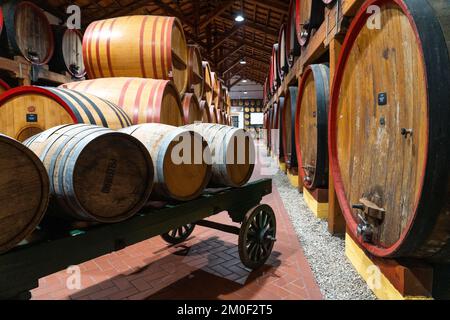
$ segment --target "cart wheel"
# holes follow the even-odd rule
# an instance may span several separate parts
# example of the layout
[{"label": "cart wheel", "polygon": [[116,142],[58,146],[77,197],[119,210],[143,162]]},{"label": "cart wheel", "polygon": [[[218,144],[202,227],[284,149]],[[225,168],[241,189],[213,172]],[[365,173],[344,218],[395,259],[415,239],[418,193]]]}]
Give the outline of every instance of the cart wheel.
[{"label": "cart wheel", "polygon": [[164,240],[170,244],[178,244],[184,242],[192,233],[195,227],[195,224],[188,224],[172,230],[167,233],[162,234],[161,236]]},{"label": "cart wheel", "polygon": [[262,266],[268,259],[272,251],[274,243],[276,240],[276,220],[275,215],[271,207],[265,204],[254,207],[248,211],[241,226],[239,235],[238,246],[240,259],[245,266],[251,269],[256,269]]}]

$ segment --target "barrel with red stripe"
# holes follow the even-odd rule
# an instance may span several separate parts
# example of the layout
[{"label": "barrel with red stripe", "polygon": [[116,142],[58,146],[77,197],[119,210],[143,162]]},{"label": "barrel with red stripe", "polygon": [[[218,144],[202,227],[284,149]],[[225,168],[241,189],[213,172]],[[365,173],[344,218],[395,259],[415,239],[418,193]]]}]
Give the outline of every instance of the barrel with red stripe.
[{"label": "barrel with red stripe", "polygon": [[90,78],[118,77],[138,77],[169,80],[173,80],[175,86],[180,94],[184,93],[187,87],[188,79],[187,54],[187,46],[183,28],[179,20],[173,17],[153,16],[141,16],[127,16],[97,21],[90,24],[85,32],[83,40],[83,55],[87,71]]},{"label": "barrel with red stripe", "polygon": [[76,91],[90,93],[112,102],[120,107],[131,119],[133,124],[150,123],[161,123],[170,125],[179,126],[184,123],[183,116],[183,112],[179,95],[172,82],[167,80],[146,79],[140,78],[102,78],[98,79],[74,82],[62,85],[61,87],[71,89]]},{"label": "barrel with red stripe", "polygon": [[0,94],[1,94],[10,89],[10,87],[6,82],[1,79],[0,80]]},{"label": "barrel with red stripe", "polygon": [[185,93],[183,97],[182,104],[183,108],[184,120],[185,124],[191,124],[193,123],[202,121],[202,111],[200,108],[199,102],[196,95],[192,93]]},{"label": "barrel with red stripe", "polygon": [[114,129],[126,127],[131,125],[131,121],[124,111],[119,108],[114,104],[104,99],[98,97],[91,94],[78,92],[72,90],[47,87],[24,86],[12,89],[4,93],[0,98],[0,132],[22,141],[32,136],[45,130],[59,125],[79,123],[97,125]]}]

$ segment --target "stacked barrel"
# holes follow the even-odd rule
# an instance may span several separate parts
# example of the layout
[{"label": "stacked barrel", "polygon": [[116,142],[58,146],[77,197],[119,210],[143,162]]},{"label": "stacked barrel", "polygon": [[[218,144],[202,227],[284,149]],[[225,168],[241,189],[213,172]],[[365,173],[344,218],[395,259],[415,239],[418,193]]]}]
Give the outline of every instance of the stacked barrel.
[{"label": "stacked barrel", "polygon": [[[0,254],[10,249],[30,235],[43,218],[96,223],[114,223],[128,219],[144,208],[158,202],[190,201],[201,195],[208,186],[221,187],[239,187],[246,183],[253,173],[255,154],[252,138],[245,130],[229,127],[231,102],[228,90],[207,62],[203,61],[198,47],[187,45],[182,25],[176,17],[142,16],[119,17],[90,23],[83,37],[78,31],[55,27],[52,31],[41,9],[27,2],[12,1],[2,6],[9,19],[20,20],[21,25],[34,22],[41,35],[26,35],[27,44],[21,43],[22,35],[9,35],[19,50],[28,47],[23,56],[36,65],[49,62],[55,70],[67,69],[75,80],[57,87],[24,86],[11,89],[0,80],[0,86],[4,92],[0,97],[0,133],[0,149],[3,156],[0,160],[0,186],[3,191],[0,204],[5,210],[0,211]],[[60,38],[60,45],[53,47],[52,40]],[[30,28],[19,29],[15,32],[32,32]],[[51,57],[51,51],[59,52],[59,58]],[[74,56],[67,55],[74,50],[78,53]]]},{"label": "stacked barrel", "polygon": [[[279,42],[274,48],[264,94],[267,101],[264,124],[269,131],[281,130],[281,142],[278,146],[273,134],[268,134],[267,143],[271,154],[276,153],[289,170],[298,169],[299,188],[317,194],[329,187],[329,177],[333,178],[335,192],[347,224],[347,231],[369,254],[384,258],[414,258],[437,264],[448,264],[450,260],[450,130],[450,120],[450,56],[449,37],[450,5],[449,1],[394,1],[368,0],[360,7],[347,32],[331,84],[329,66],[322,58],[314,63],[302,66],[297,88],[295,77],[276,91],[279,77],[282,81],[294,64],[297,56],[301,56],[324,19],[325,8],[331,1],[302,1],[291,1],[287,25],[281,27]],[[371,19],[370,6],[379,6],[382,29],[366,28]],[[286,46],[285,51],[279,49],[283,42]]]}]

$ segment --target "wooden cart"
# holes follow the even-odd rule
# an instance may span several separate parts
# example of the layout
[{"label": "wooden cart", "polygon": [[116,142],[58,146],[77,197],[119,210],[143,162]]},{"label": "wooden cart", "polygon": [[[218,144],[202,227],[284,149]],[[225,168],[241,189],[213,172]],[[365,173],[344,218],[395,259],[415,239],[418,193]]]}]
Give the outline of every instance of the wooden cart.
[{"label": "wooden cart", "polygon": [[[195,224],[239,235],[238,245],[241,261],[246,267],[254,269],[263,265],[271,254],[276,234],[276,221],[274,213],[270,206],[261,203],[262,197],[272,192],[272,179],[263,179],[239,188],[231,188],[208,190],[199,198],[189,202],[172,205],[166,205],[160,209],[149,209],[124,222],[113,224],[76,228],[63,221],[50,218],[41,224],[39,232],[43,235],[38,241],[20,246],[0,256],[0,299],[29,299],[31,295],[30,290],[38,286],[38,279],[73,265],[79,264],[105,254],[122,249],[128,246],[155,236],[160,235],[168,242],[173,244],[182,242],[187,239],[194,229]],[[232,221],[241,223],[240,228],[205,220],[206,218],[227,210]]]}]

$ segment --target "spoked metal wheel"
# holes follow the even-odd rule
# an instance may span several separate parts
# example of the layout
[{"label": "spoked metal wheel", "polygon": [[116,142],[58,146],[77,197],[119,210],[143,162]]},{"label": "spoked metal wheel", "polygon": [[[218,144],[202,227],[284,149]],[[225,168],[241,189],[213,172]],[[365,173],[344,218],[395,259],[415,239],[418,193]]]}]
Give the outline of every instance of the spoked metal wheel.
[{"label": "spoked metal wheel", "polygon": [[240,229],[238,246],[240,259],[245,266],[252,269],[256,269],[262,266],[268,259],[272,251],[274,243],[276,240],[276,220],[274,212],[270,206],[263,204],[255,207],[247,213]]},{"label": "spoked metal wheel", "polygon": [[178,244],[184,242],[192,233],[195,227],[195,224],[188,224],[172,230],[167,233],[162,234],[161,236],[164,240],[170,244]]}]

